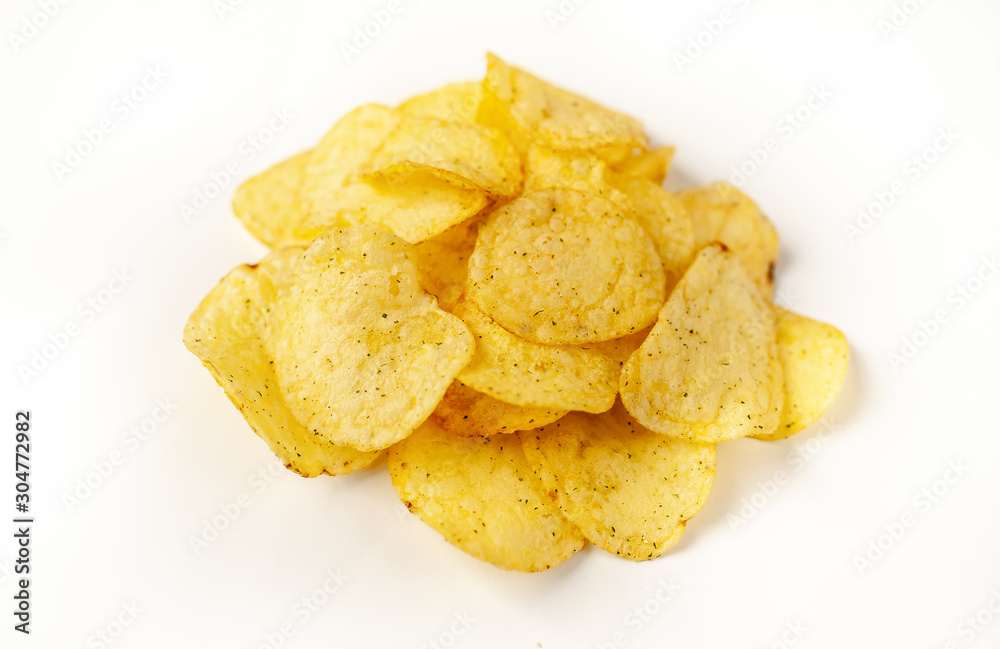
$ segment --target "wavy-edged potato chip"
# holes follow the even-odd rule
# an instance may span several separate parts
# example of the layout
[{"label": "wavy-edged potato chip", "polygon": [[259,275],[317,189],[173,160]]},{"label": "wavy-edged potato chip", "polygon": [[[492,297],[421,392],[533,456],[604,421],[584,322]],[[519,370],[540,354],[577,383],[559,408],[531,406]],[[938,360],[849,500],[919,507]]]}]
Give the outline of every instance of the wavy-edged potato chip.
[{"label": "wavy-edged potato chip", "polygon": [[648,337],[623,367],[620,394],[626,408],[642,425],[656,432],[703,443],[719,442],[743,436],[774,433],[783,405],[783,374],[777,351],[775,317],[771,307],[736,256],[717,243],[703,248],[669,297]]},{"label": "wavy-edged potato chip", "polygon": [[292,157],[245,181],[236,191],[232,204],[234,213],[252,235],[266,245],[273,248],[285,245],[307,245],[308,241],[295,237],[295,230],[303,215],[299,192],[305,169],[312,155],[311,150]]},{"label": "wavy-edged potato chip", "polygon": [[649,235],[617,204],[590,193],[564,189],[528,193],[492,213],[480,228],[478,240],[469,264],[468,295],[493,321],[522,338],[544,344],[579,344],[619,338],[652,324],[665,297],[665,274]]},{"label": "wavy-edged potato chip", "polygon": [[505,402],[520,406],[598,412],[605,411],[613,405],[618,386],[619,364],[599,352],[568,346],[547,346],[524,340],[510,333],[491,320],[469,301],[464,299],[459,301],[453,313],[464,321],[476,340],[475,351],[471,360],[459,373],[458,379],[472,388]]},{"label": "wavy-edged potato chip", "polygon": [[482,83],[477,81],[468,81],[449,84],[430,92],[410,98],[399,106],[399,110],[408,114],[445,120],[469,123],[475,123],[476,114],[482,97],[483,89]]},{"label": "wavy-edged potato chip", "polygon": [[526,150],[528,142],[535,141],[555,149],[602,149],[606,155],[613,151],[619,155],[609,155],[609,159],[623,158],[630,154],[633,148],[647,148],[647,143],[641,122],[629,116],[613,111],[583,97],[552,85],[518,68],[510,66],[494,55],[487,54],[487,73],[483,83],[483,98],[477,116],[477,122],[499,128],[507,133],[520,151]]},{"label": "wavy-edged potato chip", "polygon": [[269,323],[276,317],[277,297],[289,280],[291,262],[302,252],[300,248],[282,248],[274,251],[256,266],[239,266],[228,274],[204,299],[190,317],[184,331],[184,344],[199,358],[244,417],[251,428],[290,469],[308,478],[323,474],[342,475],[367,466],[377,458],[379,452],[362,452],[349,447],[335,445],[305,428],[296,420],[282,397],[268,344]]},{"label": "wavy-edged potato chip", "polygon": [[685,189],[678,193],[678,197],[688,212],[693,228],[696,246],[701,247],[713,241],[719,241],[731,249],[745,266],[764,294],[769,300],[773,291],[773,270],[779,247],[779,240],[775,228],[752,200],[734,187],[723,181],[718,181],[705,186]]},{"label": "wavy-edged potato chip", "polygon": [[481,219],[474,217],[414,246],[414,260],[421,275],[423,289],[438,298],[439,304],[445,311],[451,312],[466,288],[469,258],[473,252]]},{"label": "wavy-edged potato chip", "polygon": [[529,465],[516,435],[499,435],[487,438],[462,438],[442,430],[431,422],[426,422],[412,435],[389,449],[387,459],[391,480],[398,496],[408,509],[459,549],[503,569],[531,572],[545,570],[564,561],[584,546],[585,541],[579,530],[566,519],[551,501]]},{"label": "wavy-edged potato chip", "polygon": [[314,432],[335,443],[369,451],[384,448],[407,436],[430,415],[452,381],[472,356],[474,341],[462,321],[438,308],[437,301],[419,288],[419,274],[412,258],[412,249],[401,239],[372,225],[332,230],[318,237],[294,264],[295,283],[282,305],[281,333],[274,347],[275,367],[285,399],[296,418]]},{"label": "wavy-edged potato chip", "polygon": [[772,434],[755,434],[756,438],[771,441],[787,438],[817,421],[834,401],[845,380],[849,365],[849,348],[844,333],[829,325],[775,306],[777,325],[777,348],[784,374],[784,402],[779,425]]},{"label": "wavy-edged potato chip", "polygon": [[614,168],[625,176],[645,179],[657,185],[662,185],[669,171],[676,147],[667,146],[646,151],[642,151],[628,158]]},{"label": "wavy-edged potato chip", "polygon": [[487,437],[498,434],[506,434],[543,426],[557,420],[569,411],[542,407],[519,406],[507,403],[472,388],[456,380],[449,388],[431,416],[431,420],[444,430],[463,437]]},{"label": "wavy-edged potato chip", "polygon": [[569,520],[577,526],[589,541],[608,552],[634,560],[646,560],[660,556],[680,539],[686,524],[706,503],[714,480],[716,453],[714,444],[703,444],[672,438],[649,431],[633,420],[619,402],[609,411],[598,415],[574,412],[548,426],[519,433],[525,455],[554,501]]}]

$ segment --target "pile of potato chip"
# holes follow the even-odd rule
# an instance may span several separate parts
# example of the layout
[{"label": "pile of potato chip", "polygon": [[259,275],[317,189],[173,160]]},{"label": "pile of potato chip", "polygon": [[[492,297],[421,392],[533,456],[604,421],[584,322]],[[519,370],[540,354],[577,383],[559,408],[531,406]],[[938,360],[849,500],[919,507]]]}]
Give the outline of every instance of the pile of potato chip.
[{"label": "pile of potato chip", "polygon": [[717,443],[740,437],[774,440],[792,435],[818,419],[837,395],[848,368],[848,348],[840,331],[770,303],[778,238],[771,224],[749,197],[721,182],[672,194],[661,187],[673,157],[672,147],[650,149],[640,122],[547,83],[490,55],[485,80],[447,86],[392,108],[367,104],[342,117],[317,146],[247,181],[237,192],[233,209],[252,234],[273,249],[261,262],[235,268],[206,297],[187,323],[184,342],[203,362],[254,430],[293,471],[307,477],[345,474],[372,464],[384,453],[394,487],[405,506],[457,547],[505,569],[542,571],[567,559],[587,542],[634,561],[657,557],[675,544],[712,489]]}]

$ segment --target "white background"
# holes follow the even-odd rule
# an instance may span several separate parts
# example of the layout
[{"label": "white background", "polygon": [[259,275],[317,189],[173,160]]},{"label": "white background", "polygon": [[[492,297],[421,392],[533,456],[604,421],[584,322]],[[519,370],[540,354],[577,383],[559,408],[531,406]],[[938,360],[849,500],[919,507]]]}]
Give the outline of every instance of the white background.
[{"label": "white background", "polygon": [[[221,17],[211,0],[69,2],[16,49],[11,40],[40,9],[34,0],[7,0],[0,11],[0,301],[0,431],[0,622],[1,647],[259,647],[289,622],[295,631],[284,647],[539,647],[772,647],[998,647],[1000,587],[1000,428],[996,420],[1000,279],[977,280],[985,256],[1000,254],[1000,221],[995,198],[1000,142],[1000,6],[988,0],[905,2],[912,15],[889,35],[878,26],[894,14],[889,0],[660,2],[564,1],[566,20],[551,25],[558,1],[481,3],[402,0],[390,23],[348,62],[341,48],[388,2],[246,1]],[[726,177],[769,137],[779,146],[743,186],[773,220],[783,240],[777,275],[778,297],[799,312],[836,324],[852,344],[851,374],[826,423],[779,444],[742,440],[721,445],[715,491],[678,546],[660,560],[635,564],[590,548],[550,572],[531,575],[504,572],[466,556],[401,509],[383,467],[348,477],[305,480],[283,471],[266,482],[252,477],[275,461],[180,339],[186,317],[223,273],[266,252],[231,214],[229,200],[238,182],[314,144],[344,111],[368,101],[392,103],[445,82],[482,77],[485,50],[644,120],[654,143],[678,145],[670,188]],[[13,633],[13,434],[15,410],[29,408],[33,417],[33,635]],[[240,171],[189,224],[179,208],[234,159]],[[106,117],[114,129],[70,173],[59,176],[52,166]],[[247,505],[209,547],[196,554],[189,541],[243,495]],[[73,323],[80,329],[37,375],[24,380],[18,369]],[[242,144],[265,126],[276,108],[291,112],[291,122],[250,160]],[[853,239],[844,229],[897,180],[905,190]],[[168,75],[127,116],[115,100],[141,82],[148,65]],[[347,579],[307,620],[293,607],[324,585],[329,570]],[[177,407],[143,442],[124,435],[153,415],[159,398]],[[907,513],[913,520],[870,567],[857,562]],[[933,147],[940,128],[958,136],[915,178],[911,158]],[[780,120],[806,102],[816,87],[829,96],[792,132]],[[130,279],[93,318],[86,308],[123,268]],[[141,611],[109,646],[97,640],[133,602]],[[900,365],[890,361],[913,338],[920,348]],[[105,479],[94,472],[116,452],[120,461]],[[938,310],[947,320],[928,335],[919,332]],[[77,503],[69,502],[88,478],[99,485]],[[473,621],[454,638],[448,628],[463,614]],[[715,37],[706,30],[726,10],[729,21]],[[955,286],[969,285],[971,299],[958,299]],[[979,631],[964,621],[979,614]]]}]

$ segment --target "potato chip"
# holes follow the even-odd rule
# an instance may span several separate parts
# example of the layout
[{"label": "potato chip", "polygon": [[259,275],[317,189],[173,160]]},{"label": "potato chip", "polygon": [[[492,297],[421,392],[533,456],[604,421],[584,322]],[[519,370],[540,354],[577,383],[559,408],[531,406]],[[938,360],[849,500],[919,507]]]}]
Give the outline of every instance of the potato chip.
[{"label": "potato chip", "polygon": [[412,435],[389,449],[387,457],[391,480],[399,498],[409,510],[437,531],[450,543],[477,558],[504,569],[531,572],[544,570],[562,562],[584,546],[584,538],[551,501],[527,462],[516,435],[500,435],[488,438],[462,438],[442,430],[428,421]]},{"label": "potato chip", "polygon": [[606,163],[597,156],[585,151],[559,151],[533,143],[528,149],[525,158],[525,170],[524,191],[528,192],[562,188],[594,193],[611,200],[625,198],[610,186],[607,179],[608,168]]},{"label": "potato chip", "polygon": [[637,149],[631,145],[612,145],[588,150],[588,151],[603,161],[612,168],[617,169],[626,164],[628,160],[636,155],[638,151],[642,151],[642,149]]},{"label": "potato chip", "polygon": [[833,402],[843,385],[849,367],[849,350],[845,336],[835,327],[780,308],[775,307],[777,323],[777,348],[784,374],[784,405],[778,427],[773,433],[755,435],[757,439],[774,440],[787,438],[817,421]]},{"label": "potato chip", "polygon": [[190,317],[184,331],[184,343],[202,362],[243,415],[250,427],[290,469],[306,477],[313,477],[321,474],[342,475],[372,464],[378,454],[335,445],[309,431],[296,420],[282,398],[267,339],[266,323],[275,317],[276,297],[288,280],[291,261],[301,253],[301,248],[277,249],[256,266],[239,266],[227,275],[206,297]]},{"label": "potato chip", "polygon": [[417,116],[437,118],[443,120],[470,123],[475,123],[475,118],[482,96],[483,88],[481,82],[470,81],[449,84],[433,91],[411,98],[398,107],[401,112]]},{"label": "potato chip", "polygon": [[626,363],[631,356],[642,344],[652,329],[652,324],[651,326],[629,335],[619,338],[603,342],[581,345],[581,348],[594,350],[610,358],[622,366]]},{"label": "potato chip", "polygon": [[414,246],[414,261],[421,275],[421,285],[425,291],[438,298],[439,304],[443,310],[451,312],[466,288],[469,258],[473,252],[481,219],[474,217]]},{"label": "potato chip", "polygon": [[662,185],[669,171],[675,151],[674,146],[668,146],[646,151],[642,151],[635,155],[628,158],[614,168],[625,176],[645,179],[657,185]]},{"label": "potato chip", "polygon": [[295,264],[295,284],[283,303],[281,333],[275,344],[275,366],[284,397],[296,418],[314,432],[335,443],[369,451],[384,448],[405,437],[429,416],[458,372],[469,362],[473,351],[473,338],[459,319],[439,309],[434,299],[418,288],[419,276],[408,244],[388,232],[368,225],[332,230],[317,238]]},{"label": "potato chip", "polygon": [[518,336],[541,344],[577,344],[614,339],[651,325],[665,297],[665,275],[650,237],[619,205],[589,193],[560,189],[528,193],[492,213],[480,228],[479,237],[469,265],[468,295],[493,320]]},{"label": "potato chip", "polygon": [[292,157],[245,181],[237,190],[232,203],[234,212],[251,234],[264,244],[272,248],[284,245],[302,244],[307,245],[308,241],[297,239],[294,233],[303,213],[299,197],[299,189],[306,166],[312,155],[311,150]]},{"label": "potato chip", "polygon": [[721,242],[731,249],[745,266],[766,297],[770,299],[773,291],[773,270],[779,247],[777,232],[755,203],[736,188],[724,182],[719,181],[702,187],[691,188],[681,191],[678,196],[691,218],[696,246],[700,247],[715,240]]},{"label": "potato chip", "polygon": [[648,337],[623,367],[620,390],[623,403],[636,420],[655,432],[700,442],[719,442],[747,435],[772,434],[777,427],[783,403],[783,377],[776,346],[774,312],[736,256],[717,243],[703,249],[670,295]]},{"label": "potato chip", "polygon": [[475,390],[459,381],[454,381],[431,416],[431,420],[444,430],[463,437],[486,437],[498,434],[505,434],[543,426],[557,420],[569,411],[542,407],[519,406],[501,401],[481,392]]},{"label": "potato chip", "polygon": [[524,340],[508,332],[488,318],[472,302],[462,299],[453,312],[465,322],[477,342],[471,362],[458,375],[459,380],[476,390],[508,403],[521,406],[596,412],[605,411],[613,405],[618,386],[619,364],[598,352],[567,346],[546,346]]},{"label": "potato chip", "polygon": [[634,560],[646,560],[660,556],[680,539],[686,524],[705,504],[714,481],[716,453],[714,445],[691,442],[653,433],[634,421],[619,402],[608,412],[601,414],[571,413],[553,424],[534,430],[519,433],[525,455],[553,500],[568,519],[595,545],[611,553]]}]

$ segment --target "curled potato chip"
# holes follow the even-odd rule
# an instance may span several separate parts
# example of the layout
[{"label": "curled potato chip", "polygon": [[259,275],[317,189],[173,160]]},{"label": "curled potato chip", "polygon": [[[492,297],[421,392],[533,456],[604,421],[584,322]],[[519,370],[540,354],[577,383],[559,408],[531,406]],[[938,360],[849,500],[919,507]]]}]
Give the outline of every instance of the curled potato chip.
[{"label": "curled potato chip", "polygon": [[691,218],[696,246],[701,247],[713,241],[719,241],[731,249],[745,266],[766,297],[770,299],[773,291],[773,268],[778,252],[779,242],[776,230],[752,200],[734,187],[724,182],[720,181],[705,186],[687,189],[680,192],[678,196]]},{"label": "curled potato chip", "polygon": [[408,114],[445,120],[469,123],[475,123],[475,118],[481,99],[483,90],[481,82],[470,81],[449,84],[430,92],[410,98],[399,106],[399,110]]},{"label": "curled potato chip", "polygon": [[705,443],[723,441],[742,436],[773,433],[778,425],[783,399],[783,375],[776,348],[774,312],[735,255],[717,244],[704,247],[671,294],[647,338],[624,366],[621,376],[621,399],[628,410],[644,426],[658,433]]},{"label": "curled potato chip", "polygon": [[540,477],[547,491],[566,517],[595,545],[611,553],[634,560],[657,558],[678,541],[688,520],[696,514],[706,502],[714,480],[716,454],[714,445],[691,442],[653,433],[635,422],[619,402],[612,409],[602,414],[571,413],[551,425],[519,433],[526,458]]},{"label": "curled potato chip", "polygon": [[516,435],[502,435],[486,438],[462,438],[442,430],[431,422],[427,422],[412,435],[389,449],[387,459],[391,480],[398,496],[410,511],[441,534],[450,543],[477,558],[504,569],[531,572],[544,570],[564,561],[584,546],[584,538],[551,501],[526,460]]},{"label": "curled potato chip", "polygon": [[190,317],[184,331],[184,343],[203,363],[247,421],[251,428],[290,469],[306,477],[313,477],[321,474],[342,475],[372,464],[378,454],[335,445],[305,428],[295,418],[285,403],[279,388],[268,341],[269,325],[276,318],[277,296],[285,289],[290,277],[291,262],[301,253],[301,248],[283,248],[274,251],[256,266],[239,266],[227,275],[206,297]]},{"label": "curled potato chip", "polygon": [[544,344],[578,344],[614,339],[651,325],[665,297],[665,274],[652,242],[644,230],[629,217],[619,205],[589,193],[558,189],[529,193],[493,212],[480,228],[479,237],[469,265],[468,295],[494,321],[522,338]]},{"label": "curled potato chip", "polygon": [[292,157],[247,180],[237,189],[233,201],[233,211],[251,234],[264,244],[272,248],[284,245],[307,245],[307,241],[296,238],[294,232],[303,214],[299,196],[299,188],[312,152],[308,151]]},{"label": "curled potato chip", "polygon": [[657,185],[662,185],[669,171],[676,147],[668,146],[641,152],[628,158],[614,168],[625,176],[645,179]]},{"label": "curled potato chip", "polygon": [[454,381],[431,416],[431,420],[444,430],[463,437],[486,437],[498,434],[504,434],[539,427],[557,420],[569,411],[542,407],[520,406],[509,404],[477,391],[458,381]]},{"label": "curled potato chip", "polygon": [[275,344],[275,369],[286,401],[296,418],[312,431],[337,444],[368,450],[384,448],[408,435],[429,416],[456,375],[472,356],[474,341],[461,320],[439,309],[434,299],[418,288],[419,274],[413,262],[410,246],[390,233],[369,225],[343,229],[333,229],[318,237],[295,263],[295,283],[283,303],[281,333]]},{"label": "curled potato chip", "polygon": [[777,323],[777,348],[784,375],[784,403],[778,428],[772,433],[755,435],[757,439],[772,440],[784,439],[800,431],[819,419],[835,399],[845,380],[849,364],[849,349],[845,336],[835,327],[780,308],[775,307]]},{"label": "curled potato chip", "polygon": [[473,304],[463,298],[453,312],[465,322],[477,342],[471,362],[459,372],[458,379],[474,389],[511,404],[528,407],[602,412],[613,405],[618,386],[619,366],[617,362],[595,351],[566,346],[547,346],[524,340],[508,332],[487,317]]},{"label": "curled potato chip", "polygon": [[468,262],[474,249],[481,218],[471,218],[413,247],[414,260],[422,278],[421,284],[425,291],[438,298],[439,304],[445,311],[451,312],[466,288],[468,269]]}]

